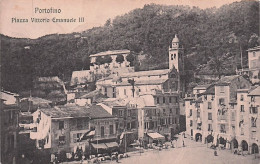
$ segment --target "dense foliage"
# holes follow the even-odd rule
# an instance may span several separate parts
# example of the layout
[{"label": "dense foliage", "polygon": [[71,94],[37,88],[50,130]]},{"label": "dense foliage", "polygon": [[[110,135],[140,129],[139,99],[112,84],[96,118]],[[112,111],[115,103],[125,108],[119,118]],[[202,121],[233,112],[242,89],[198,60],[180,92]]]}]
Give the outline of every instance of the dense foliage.
[{"label": "dense foliage", "polygon": [[[1,36],[1,79],[2,85],[6,90],[15,91],[19,91],[23,89],[28,89],[32,86],[34,78],[38,76],[52,76],[56,75],[65,81],[69,79],[72,71],[76,70],[87,69],[90,64],[88,57],[91,54],[109,50],[124,49],[128,49],[137,54],[146,54],[146,59],[138,69],[140,70],[168,68],[168,48],[174,35],[177,34],[180,40],[181,45],[185,51],[185,69],[198,73],[214,73],[223,74],[234,73],[236,65],[240,63],[240,56],[241,52],[244,59],[244,64],[246,65],[247,48],[258,45],[259,25],[259,2],[255,1],[242,1],[223,6],[219,8],[212,8],[203,10],[195,7],[179,6],[146,5],[141,9],[136,9],[122,16],[118,16],[113,20],[108,20],[104,26],[92,28],[81,33],[47,35],[37,39],[20,39]],[[219,60],[221,65],[217,62],[213,63],[216,58]],[[30,46],[30,49],[24,49],[25,46]],[[101,59],[102,64],[105,61]]]}]

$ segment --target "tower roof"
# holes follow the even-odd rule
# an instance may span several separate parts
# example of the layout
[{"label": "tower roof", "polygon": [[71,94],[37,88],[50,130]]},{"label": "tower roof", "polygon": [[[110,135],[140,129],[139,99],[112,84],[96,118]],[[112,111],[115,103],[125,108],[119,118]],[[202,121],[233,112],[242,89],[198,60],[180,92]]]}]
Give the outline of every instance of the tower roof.
[{"label": "tower roof", "polygon": [[179,42],[179,40],[177,36],[177,34],[175,34],[175,36],[172,41],[172,42],[176,42],[174,43]]}]

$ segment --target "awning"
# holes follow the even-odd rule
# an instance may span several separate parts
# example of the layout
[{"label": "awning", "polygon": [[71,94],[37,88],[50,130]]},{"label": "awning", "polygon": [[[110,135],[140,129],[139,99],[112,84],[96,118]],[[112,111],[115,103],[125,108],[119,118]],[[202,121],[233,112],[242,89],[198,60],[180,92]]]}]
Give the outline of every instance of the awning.
[{"label": "awning", "polygon": [[105,145],[109,148],[116,147],[120,146],[115,142],[108,142],[110,143],[105,143]]},{"label": "awning", "polygon": [[103,143],[96,144],[92,143],[91,143],[94,148],[97,149],[107,149],[107,146]]},{"label": "awning", "polygon": [[160,134],[155,132],[156,133],[147,133],[147,135],[154,139],[165,139],[165,137]]}]

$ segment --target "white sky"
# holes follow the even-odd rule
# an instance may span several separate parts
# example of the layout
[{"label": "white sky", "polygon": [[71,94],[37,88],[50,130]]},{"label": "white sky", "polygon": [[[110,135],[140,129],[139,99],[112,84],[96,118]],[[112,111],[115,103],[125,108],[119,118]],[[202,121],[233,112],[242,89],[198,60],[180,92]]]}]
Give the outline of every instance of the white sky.
[{"label": "white sky", "polygon": [[[145,4],[156,3],[154,4],[177,5],[182,5],[197,6],[204,9],[204,8],[215,7],[213,6],[219,7],[224,4],[228,4],[233,2],[237,0],[0,0],[0,33],[6,35],[14,37],[18,37],[35,38],[48,34],[57,33],[69,33],[81,29],[87,29],[91,28],[95,26],[102,26],[108,18],[114,19],[113,18],[118,15],[122,15],[136,8],[142,8]],[[85,22],[83,23],[75,22],[77,23],[55,23],[51,22],[47,23],[31,23],[30,21],[31,17],[40,18],[48,18],[52,19],[53,17],[60,18],[72,18],[85,17]],[[39,14],[34,13],[34,7],[45,8],[58,8],[62,10],[62,14]],[[12,18],[29,19],[29,23],[12,23]]]}]

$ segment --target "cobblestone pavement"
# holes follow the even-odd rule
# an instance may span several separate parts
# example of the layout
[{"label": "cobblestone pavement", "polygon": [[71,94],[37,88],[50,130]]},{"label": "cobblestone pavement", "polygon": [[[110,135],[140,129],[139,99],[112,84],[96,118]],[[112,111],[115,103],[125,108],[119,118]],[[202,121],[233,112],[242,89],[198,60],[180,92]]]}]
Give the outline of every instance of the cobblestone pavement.
[{"label": "cobblestone pavement", "polygon": [[[177,148],[164,149],[160,151],[156,150],[148,150],[143,153],[133,152],[129,153],[130,156],[131,157],[119,160],[119,163],[126,164],[135,164],[139,163],[146,164],[192,164],[248,164],[260,164],[260,158],[255,159],[255,155],[244,155],[246,156],[232,154],[230,150],[217,150],[218,156],[214,156],[214,150],[206,147],[208,146],[199,142],[196,142],[187,138],[184,139],[186,147],[182,147],[182,141],[177,142]],[[109,163],[114,164],[118,162],[114,161],[107,161],[101,163]],[[82,162],[87,164],[87,161]],[[70,162],[71,164],[76,162]]]}]

